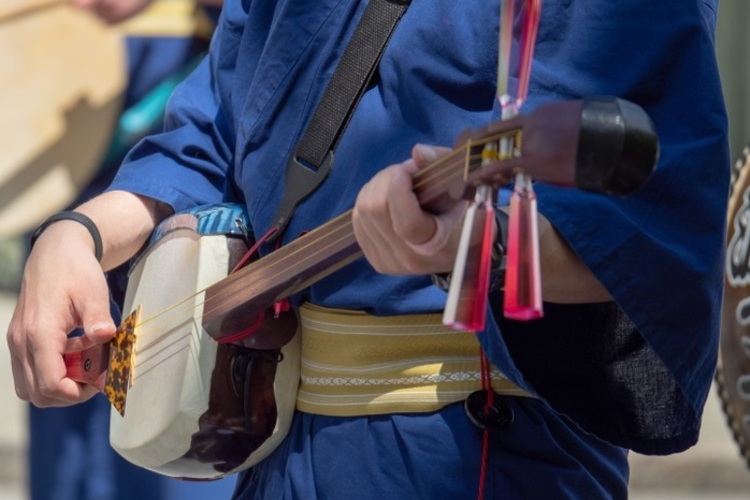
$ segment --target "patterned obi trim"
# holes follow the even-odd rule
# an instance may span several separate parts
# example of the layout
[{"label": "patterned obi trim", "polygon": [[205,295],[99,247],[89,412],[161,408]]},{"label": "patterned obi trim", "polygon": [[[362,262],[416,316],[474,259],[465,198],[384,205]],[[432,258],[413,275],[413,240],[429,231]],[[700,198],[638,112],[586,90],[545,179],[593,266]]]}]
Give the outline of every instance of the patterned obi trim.
[{"label": "patterned obi trim", "polygon": [[[413,412],[432,412],[452,403],[465,400],[469,394],[481,388],[480,347],[475,334],[454,330],[441,324],[442,314],[429,314],[377,317],[358,311],[327,309],[305,303],[300,309],[302,340],[301,380],[297,398],[297,409],[309,413],[333,416],[353,416]],[[493,367],[491,371],[493,388],[501,395],[530,396]]]}]

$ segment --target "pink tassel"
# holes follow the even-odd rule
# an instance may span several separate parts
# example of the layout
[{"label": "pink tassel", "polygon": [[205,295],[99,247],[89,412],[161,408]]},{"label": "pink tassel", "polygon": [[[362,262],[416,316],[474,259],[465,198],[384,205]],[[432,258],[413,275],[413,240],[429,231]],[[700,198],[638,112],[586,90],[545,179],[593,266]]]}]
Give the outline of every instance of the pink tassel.
[{"label": "pink tassel", "polygon": [[508,232],[504,303],[504,314],[508,319],[523,320],[532,320],[543,316],[540,263],[539,258],[539,245],[536,196],[533,189],[530,177],[521,173],[516,176],[515,187],[510,202],[510,216]]},{"label": "pink tassel", "polygon": [[[467,209],[457,255],[451,278],[451,282],[443,318],[443,323],[456,329],[478,332],[484,330],[486,317],[490,278],[492,255],[494,244],[494,219],[493,188],[488,185],[479,185],[474,199]],[[497,156],[496,146],[488,144],[483,152],[484,161],[490,161]]]}]

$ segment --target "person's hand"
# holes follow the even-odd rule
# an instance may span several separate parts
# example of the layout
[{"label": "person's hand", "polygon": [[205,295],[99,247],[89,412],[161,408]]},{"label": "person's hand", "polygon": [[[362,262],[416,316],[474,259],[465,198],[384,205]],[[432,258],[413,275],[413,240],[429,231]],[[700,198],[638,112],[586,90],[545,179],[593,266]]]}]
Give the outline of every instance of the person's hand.
[{"label": "person's hand", "polygon": [[[448,149],[419,145],[414,148],[411,159],[384,169],[362,188],[357,199],[352,216],[354,232],[365,256],[378,272],[386,274],[426,274],[450,271],[453,266],[463,224],[463,216],[467,202],[459,201],[447,212],[436,215],[422,210],[413,192],[412,175],[449,151]],[[540,241],[540,252],[543,281],[543,295],[546,301],[562,303],[586,303],[612,300],[611,296],[545,217],[540,214],[538,218]]]},{"label": "person's hand", "polygon": [[[16,390],[19,397],[41,407],[70,405],[90,398],[97,390],[93,387],[77,383],[67,377],[62,353],[81,350],[93,345],[105,343],[113,337],[116,329],[110,314],[109,295],[104,273],[130,259],[144,244],[158,222],[172,213],[171,206],[125,191],[109,191],[90,200],[75,210],[91,218],[101,235],[103,251],[101,263],[95,258],[93,237],[84,226],[75,221],[63,220],[50,224],[37,240],[26,264],[19,298],[7,335]],[[83,328],[84,336],[69,339],[68,334],[76,328]]]},{"label": "person's hand", "polygon": [[[95,387],[75,382],[67,377],[63,354],[67,350],[79,350],[93,344],[101,344],[113,337],[116,328],[110,314],[108,290],[102,268],[94,256],[92,238],[82,225],[73,221],[59,221],[49,226],[38,239],[27,261],[18,301],[8,332],[8,339],[16,392],[19,397],[41,407],[69,405],[89,399],[96,393]],[[68,333],[81,326],[85,332],[82,337],[68,340]]]},{"label": "person's hand", "polygon": [[413,191],[412,175],[451,150],[446,148],[418,145],[412,150],[412,158],[402,163],[391,166],[381,171],[363,187],[358,196],[352,215],[354,233],[365,256],[378,272],[386,274],[425,274],[448,271],[452,268],[459,240],[466,201],[460,200],[447,212],[436,215],[422,210]]},{"label": "person's hand", "polygon": [[90,11],[109,24],[114,24],[122,22],[134,16],[144,10],[154,0],[72,0],[72,6]]}]

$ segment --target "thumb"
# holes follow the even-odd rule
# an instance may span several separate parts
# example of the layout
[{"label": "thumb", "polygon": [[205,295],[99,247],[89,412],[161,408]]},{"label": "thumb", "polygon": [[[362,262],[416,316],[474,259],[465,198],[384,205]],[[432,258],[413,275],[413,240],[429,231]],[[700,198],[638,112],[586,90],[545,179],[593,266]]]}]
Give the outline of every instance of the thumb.
[{"label": "thumb", "polygon": [[108,320],[94,320],[88,324],[84,320],[84,337],[85,337],[95,344],[104,343],[112,339],[116,332],[117,328],[111,318],[106,319]]},{"label": "thumb", "polygon": [[114,337],[117,328],[112,318],[110,308],[109,296],[105,283],[102,289],[96,286],[92,288],[92,294],[80,306],[79,311],[81,323],[84,332],[83,337],[84,348],[92,344],[99,344],[107,342]]},{"label": "thumb", "polygon": [[73,336],[68,338],[65,348],[66,352],[74,352],[84,350],[92,346],[104,344],[113,338],[116,332],[116,327],[110,318],[109,320],[102,320],[87,324],[84,320],[83,335],[79,336]]}]

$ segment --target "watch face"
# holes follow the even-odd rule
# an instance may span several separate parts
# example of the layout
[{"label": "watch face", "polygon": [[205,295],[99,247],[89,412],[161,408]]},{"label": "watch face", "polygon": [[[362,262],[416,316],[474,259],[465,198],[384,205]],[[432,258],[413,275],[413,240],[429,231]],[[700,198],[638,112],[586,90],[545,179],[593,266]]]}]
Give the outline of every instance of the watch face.
[{"label": "watch face", "polygon": [[441,273],[437,274],[431,274],[432,283],[436,286],[442,290],[447,292],[449,290],[450,286],[451,277],[451,273]]}]

